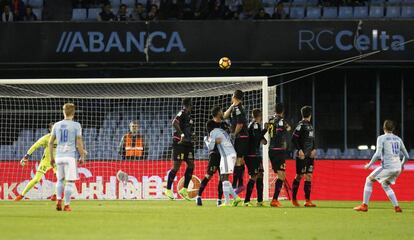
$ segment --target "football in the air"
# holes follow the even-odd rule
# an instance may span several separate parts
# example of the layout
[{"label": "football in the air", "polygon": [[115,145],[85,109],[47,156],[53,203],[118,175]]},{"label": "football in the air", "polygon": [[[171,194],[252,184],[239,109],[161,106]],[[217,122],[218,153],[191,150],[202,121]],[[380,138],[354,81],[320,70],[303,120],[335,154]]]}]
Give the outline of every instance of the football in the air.
[{"label": "football in the air", "polygon": [[227,57],[222,57],[219,61],[219,67],[224,70],[229,69],[231,65],[231,60]]}]

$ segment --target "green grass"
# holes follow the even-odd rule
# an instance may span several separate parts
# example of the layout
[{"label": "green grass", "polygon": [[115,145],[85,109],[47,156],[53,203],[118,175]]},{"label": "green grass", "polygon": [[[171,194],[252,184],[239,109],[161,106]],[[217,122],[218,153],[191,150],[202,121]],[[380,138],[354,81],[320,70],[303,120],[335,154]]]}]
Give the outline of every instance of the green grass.
[{"label": "green grass", "polygon": [[402,202],[403,214],[395,214],[389,202],[372,202],[368,213],[354,212],[352,209],[358,202],[316,201],[318,207],[313,209],[303,208],[292,208],[288,202],[283,202],[285,207],[280,209],[268,208],[245,207],[229,208],[217,208],[214,201],[205,201],[203,207],[197,207],[194,202],[176,201],[72,201],[73,212],[57,212],[54,208],[54,203],[47,201],[24,201],[16,203],[3,201],[0,205],[0,219],[1,239],[15,240],[20,239],[65,240],[100,239],[164,239],[168,240],[201,239],[215,240],[228,239],[249,240],[268,239],[350,239],[354,240],[367,239],[414,239],[412,232],[414,220],[414,202]]}]

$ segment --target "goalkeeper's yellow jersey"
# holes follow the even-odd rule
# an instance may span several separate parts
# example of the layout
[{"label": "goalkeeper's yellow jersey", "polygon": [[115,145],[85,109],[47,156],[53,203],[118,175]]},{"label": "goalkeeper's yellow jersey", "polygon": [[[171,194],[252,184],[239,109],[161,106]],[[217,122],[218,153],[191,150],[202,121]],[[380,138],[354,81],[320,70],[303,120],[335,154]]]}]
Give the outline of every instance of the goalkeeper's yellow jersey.
[{"label": "goalkeeper's yellow jersey", "polygon": [[[36,141],[30,148],[27,152],[28,155],[32,155],[32,153],[41,147],[45,148],[44,149],[44,152],[42,157],[42,161],[46,161],[50,163],[50,158],[49,145],[48,145],[51,135],[52,134],[48,133]],[[54,156],[56,152],[56,142],[55,140],[54,147]]]}]

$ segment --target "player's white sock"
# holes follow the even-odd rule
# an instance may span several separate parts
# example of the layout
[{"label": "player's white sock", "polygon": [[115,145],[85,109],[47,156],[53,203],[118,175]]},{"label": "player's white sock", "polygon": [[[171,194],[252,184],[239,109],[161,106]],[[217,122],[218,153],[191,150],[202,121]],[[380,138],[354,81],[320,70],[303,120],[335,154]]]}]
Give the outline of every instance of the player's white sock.
[{"label": "player's white sock", "polygon": [[394,207],[397,206],[398,206],[398,201],[394,192],[392,188],[387,184],[382,184],[382,186],[385,192],[392,203]]},{"label": "player's white sock", "polygon": [[224,181],[222,182],[223,188],[223,192],[225,199],[225,205],[230,204],[230,192],[232,188],[232,186],[230,182],[228,181]]},{"label": "player's white sock", "polygon": [[367,205],[368,205],[369,201],[372,191],[373,182],[369,179],[367,177],[364,189],[363,199],[363,203]]},{"label": "player's white sock", "polygon": [[65,205],[69,205],[70,203],[72,193],[74,189],[74,183],[72,182],[66,182],[65,187],[65,192],[64,192],[65,194],[64,199]]},{"label": "player's white sock", "polygon": [[64,190],[64,180],[62,179],[63,180],[58,180],[56,184],[56,189],[57,199],[60,200],[62,199],[62,195]]}]

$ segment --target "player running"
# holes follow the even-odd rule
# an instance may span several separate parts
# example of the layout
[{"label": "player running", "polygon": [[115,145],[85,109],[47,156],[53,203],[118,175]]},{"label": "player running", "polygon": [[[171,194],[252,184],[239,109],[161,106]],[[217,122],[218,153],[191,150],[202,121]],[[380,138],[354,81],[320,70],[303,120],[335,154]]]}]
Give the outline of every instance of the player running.
[{"label": "player running", "polygon": [[222,183],[223,187],[223,191],[225,198],[224,204],[221,204],[220,207],[226,207],[230,206],[230,195],[234,196],[232,206],[236,207],[242,200],[240,198],[234,190],[229,180],[229,175],[233,173],[236,160],[237,154],[234,148],[229,135],[226,131],[221,128],[216,128],[211,131],[209,140],[208,141],[209,150],[213,150],[216,146],[219,151],[221,157],[220,162],[220,176]]},{"label": "player running", "polygon": [[[23,199],[27,192],[28,192],[38,183],[39,183],[43,176],[52,168],[54,174],[56,174],[56,166],[52,166],[50,162],[50,158],[48,144],[51,135],[50,133],[54,124],[49,122],[48,127],[49,133],[45,135],[39,139],[30,147],[25,156],[21,159],[20,164],[24,167],[33,153],[34,152],[41,147],[45,148],[44,149],[43,155],[35,175],[29,182],[24,189],[21,194],[16,197],[14,201],[19,201]],[[54,190],[54,193],[49,200],[56,201],[56,192]],[[54,144],[54,151],[56,147]]]},{"label": "player running", "polygon": [[257,198],[257,206],[263,206],[263,161],[262,157],[261,144],[266,145],[267,141],[264,137],[268,129],[262,129],[261,125],[262,123],[262,113],[260,109],[252,109],[252,115],[253,119],[250,123],[248,127],[249,137],[249,152],[245,159],[249,174],[250,178],[247,187],[246,194],[244,202],[244,206],[248,207],[253,205],[250,202],[250,198],[253,191],[254,185],[256,182]]},{"label": "player running", "polygon": [[49,148],[51,159],[51,164],[55,164],[55,159],[53,156],[53,146],[56,139],[57,145],[56,150],[57,182],[56,186],[57,192],[57,200],[56,209],[61,212],[62,208],[62,195],[64,191],[64,206],[63,211],[71,211],[70,204],[72,192],[76,190],[75,182],[78,178],[76,158],[76,150],[80,154],[79,164],[83,164],[87,153],[83,144],[81,125],[73,120],[75,113],[75,105],[71,103],[65,103],[63,107],[64,120],[57,122],[53,127],[49,143]]},{"label": "player running", "polygon": [[[202,194],[205,188],[212,177],[219,169],[220,165],[220,154],[216,145],[215,148],[209,151],[209,160],[207,169],[206,174],[201,183],[196,201],[197,205],[202,207]],[[216,106],[211,110],[211,114],[213,118],[208,121],[206,125],[208,135],[210,135],[210,132],[216,128],[220,128],[228,132],[229,128],[228,124],[222,120],[223,118],[223,112],[221,107]],[[218,193],[217,206],[221,206],[221,201],[223,194],[223,189],[221,180],[219,180],[218,187]],[[210,143],[206,140],[207,146]]]},{"label": "player running", "polygon": [[300,206],[297,200],[297,194],[301,179],[305,176],[304,186],[305,198],[306,200],[304,206],[307,207],[316,207],[316,205],[311,202],[310,198],[311,192],[311,188],[312,174],[314,170],[314,160],[316,156],[314,128],[311,124],[312,110],[311,106],[305,106],[301,108],[302,119],[299,123],[293,133],[292,142],[296,150],[296,175],[292,185],[292,204],[296,207]]},{"label": "player running", "polygon": [[174,200],[174,195],[172,189],[172,184],[179,169],[183,160],[186,162],[187,166],[184,177],[184,186],[178,193],[185,199],[189,201],[191,200],[188,194],[187,188],[192,177],[193,172],[194,168],[194,152],[192,140],[193,128],[193,121],[190,115],[192,108],[191,98],[184,98],[182,101],[182,108],[173,120],[172,124],[175,130],[173,137],[173,145],[172,143],[173,151],[173,166],[168,175],[167,186],[165,194],[169,199]]},{"label": "player running", "polygon": [[[397,178],[403,170],[405,164],[409,158],[409,155],[402,140],[398,136],[394,135],[395,125],[392,121],[386,120],[383,125],[384,134],[377,138],[376,151],[370,162],[365,165],[365,169],[369,169],[378,159],[381,159],[381,166],[377,167],[366,179],[363,196],[363,203],[353,209],[355,210],[364,212],[368,211],[368,205],[372,190],[373,182],[378,181],[379,182],[394,207],[395,212],[399,213],[403,211],[399,206],[396,196],[393,190],[390,186],[391,184],[395,184]],[[403,154],[403,160],[400,159],[400,154]]]},{"label": "player running", "polygon": [[249,143],[247,125],[247,117],[246,113],[242,104],[243,94],[242,90],[236,90],[232,97],[232,105],[225,111],[224,115],[224,119],[231,119],[231,134],[234,139],[234,147],[237,153],[237,159],[236,164],[234,168],[233,179],[233,183],[232,185],[236,192],[240,192],[244,190],[243,181],[244,172],[245,166],[244,158],[248,153]]},{"label": "player running", "polygon": [[269,148],[269,158],[271,162],[273,170],[277,175],[277,179],[275,183],[275,189],[272,201],[271,202],[271,207],[282,207],[281,203],[278,200],[279,195],[286,177],[285,171],[286,167],[285,161],[287,157],[287,151],[288,147],[287,140],[287,134],[291,129],[291,128],[284,118],[284,107],[282,103],[278,103],[275,110],[276,112],[274,116],[270,119],[267,125],[269,134],[269,139],[270,143]]}]

